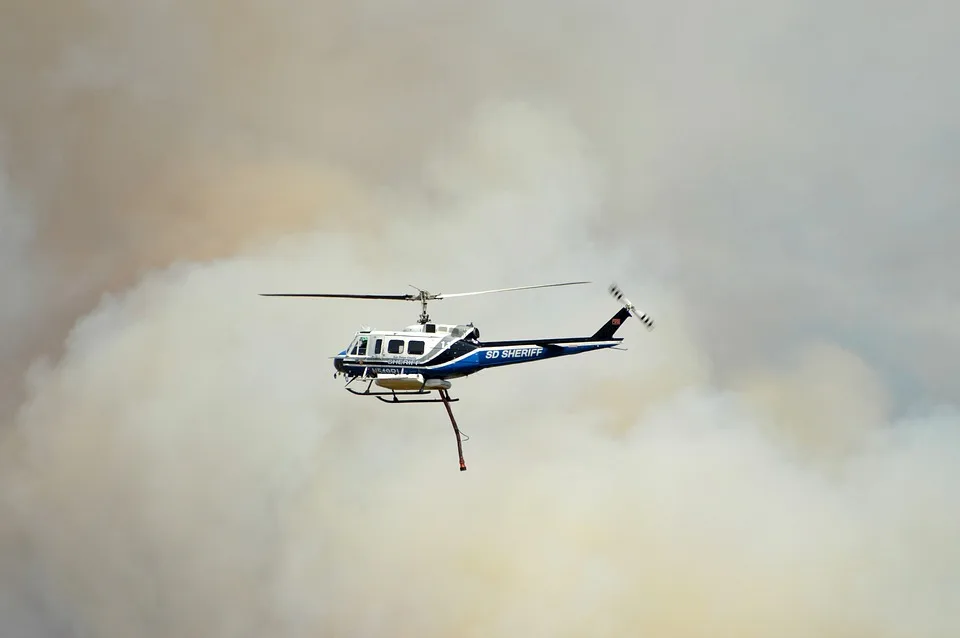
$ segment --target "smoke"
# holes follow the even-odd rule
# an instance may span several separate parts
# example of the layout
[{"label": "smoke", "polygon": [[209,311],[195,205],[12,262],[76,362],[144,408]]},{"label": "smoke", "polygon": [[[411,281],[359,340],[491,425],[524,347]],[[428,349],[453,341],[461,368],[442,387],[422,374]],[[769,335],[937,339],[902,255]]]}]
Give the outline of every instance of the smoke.
[{"label": "smoke", "polygon": [[[958,93],[947,75],[957,42],[948,17],[912,4],[909,17],[832,5],[830,22],[786,3],[616,7],[602,3],[488,4],[454,10],[434,4],[206,2],[14,4],[0,27],[4,92],[0,98],[0,281],[4,388],[0,400],[0,629],[16,636],[487,635],[838,636],[955,636],[960,589],[956,455],[960,450],[954,325],[950,273],[957,195],[949,144]],[[410,304],[260,298],[263,291],[468,290],[566,279],[592,278],[596,286],[439,301],[429,309],[437,320],[475,321],[486,337],[590,333],[617,309],[602,288],[612,278],[658,322],[652,334],[625,323],[628,349],[487,372],[454,385],[469,472],[457,472],[454,436],[439,406],[396,407],[351,397],[332,378],[331,360],[360,324],[407,325],[420,309]]]}]

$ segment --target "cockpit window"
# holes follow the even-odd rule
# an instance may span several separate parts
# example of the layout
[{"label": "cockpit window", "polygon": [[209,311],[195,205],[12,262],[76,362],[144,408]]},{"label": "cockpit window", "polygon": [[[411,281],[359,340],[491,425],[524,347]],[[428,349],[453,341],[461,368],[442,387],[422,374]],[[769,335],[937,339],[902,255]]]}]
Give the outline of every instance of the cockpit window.
[{"label": "cockpit window", "polygon": [[368,344],[368,337],[364,336],[360,336],[353,342],[349,350],[349,354],[355,356],[366,356]]}]

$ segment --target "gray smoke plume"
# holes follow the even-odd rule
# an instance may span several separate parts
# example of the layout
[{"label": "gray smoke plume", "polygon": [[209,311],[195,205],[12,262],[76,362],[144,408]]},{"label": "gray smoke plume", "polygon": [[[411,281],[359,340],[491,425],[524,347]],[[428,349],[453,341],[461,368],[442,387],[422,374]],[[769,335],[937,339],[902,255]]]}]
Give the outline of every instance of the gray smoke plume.
[{"label": "gray smoke plume", "polygon": [[[87,636],[560,635],[951,637],[960,633],[960,503],[956,494],[960,428],[953,237],[958,234],[956,166],[956,10],[932,4],[895,5],[755,3],[492,3],[456,8],[432,2],[314,4],[297,2],[33,3],[14,0],[0,22],[0,294],[0,631],[5,636]],[[439,301],[429,309],[438,321],[475,322],[487,338],[591,333],[617,309],[603,288],[612,278],[658,322],[654,333],[626,322],[627,352],[607,352],[484,373],[454,385],[469,471],[458,473],[453,435],[439,406],[393,407],[349,396],[333,378],[331,360],[360,325],[406,326],[420,310],[412,304],[260,298],[265,291],[457,291],[569,279],[592,278],[595,286]]]}]

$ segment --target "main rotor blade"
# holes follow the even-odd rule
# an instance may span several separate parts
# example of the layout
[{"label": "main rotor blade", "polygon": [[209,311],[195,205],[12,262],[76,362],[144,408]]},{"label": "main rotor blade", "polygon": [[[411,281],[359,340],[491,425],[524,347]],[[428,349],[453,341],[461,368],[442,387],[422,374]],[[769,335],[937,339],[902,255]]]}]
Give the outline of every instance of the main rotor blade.
[{"label": "main rotor blade", "polygon": [[510,291],[573,285],[587,284],[592,282],[584,281],[568,282],[534,285],[460,293],[447,293],[433,294],[423,291],[419,294],[380,295],[372,294],[345,294],[323,293],[260,293],[260,296],[273,297],[335,298],[393,300],[421,301],[421,294],[425,295],[427,300],[440,299]]},{"label": "main rotor blade", "polygon": [[417,296],[407,295],[376,295],[354,294],[333,294],[319,293],[315,294],[305,293],[260,293],[260,296],[275,297],[303,297],[326,298],[341,298],[364,299],[408,300],[418,300]]},{"label": "main rotor blade", "polygon": [[440,293],[430,296],[436,299],[484,294],[499,292],[551,287],[586,284],[592,283],[588,281],[578,281],[574,282],[567,282],[547,284],[524,286],[489,290],[472,292],[458,293]]}]

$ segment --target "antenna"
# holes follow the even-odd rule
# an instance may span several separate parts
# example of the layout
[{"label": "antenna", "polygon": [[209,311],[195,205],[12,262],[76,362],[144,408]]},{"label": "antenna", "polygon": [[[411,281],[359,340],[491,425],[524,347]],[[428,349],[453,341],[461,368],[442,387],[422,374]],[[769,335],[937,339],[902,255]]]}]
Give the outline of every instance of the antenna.
[{"label": "antenna", "polygon": [[578,281],[574,282],[568,282],[534,285],[458,293],[431,293],[411,285],[419,293],[400,295],[356,294],[322,293],[260,293],[260,296],[279,297],[339,298],[413,301],[421,303],[421,313],[418,320],[422,325],[428,323],[430,319],[427,309],[428,301],[450,298],[511,291],[584,284],[591,283],[587,281]]}]

